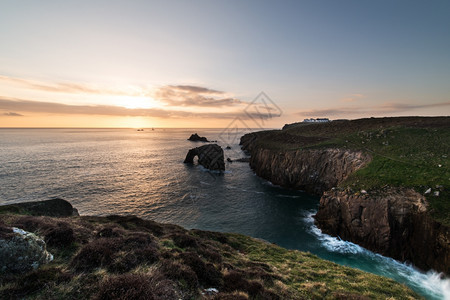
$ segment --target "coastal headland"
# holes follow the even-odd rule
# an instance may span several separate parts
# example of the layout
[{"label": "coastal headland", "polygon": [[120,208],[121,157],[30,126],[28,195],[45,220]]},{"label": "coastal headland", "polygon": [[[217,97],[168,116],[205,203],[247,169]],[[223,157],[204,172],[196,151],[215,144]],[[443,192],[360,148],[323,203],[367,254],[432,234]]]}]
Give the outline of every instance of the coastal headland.
[{"label": "coastal headland", "polygon": [[394,117],[390,118],[372,118],[353,120],[342,120],[320,123],[303,122],[286,125],[282,130],[263,131],[244,135],[241,139],[242,148],[251,154],[250,165],[256,174],[280,186],[301,190],[321,196],[319,209],[315,217],[316,224],[323,232],[358,244],[372,251],[403,261],[409,262],[424,270],[432,269],[450,275],[450,194],[449,189],[450,171],[448,153],[450,146],[450,117]]}]

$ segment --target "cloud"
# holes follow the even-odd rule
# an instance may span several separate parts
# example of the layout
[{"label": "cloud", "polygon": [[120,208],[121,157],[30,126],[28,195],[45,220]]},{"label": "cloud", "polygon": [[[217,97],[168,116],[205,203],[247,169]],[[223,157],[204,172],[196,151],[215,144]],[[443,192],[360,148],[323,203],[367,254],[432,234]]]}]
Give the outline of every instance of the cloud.
[{"label": "cloud", "polygon": [[361,94],[352,94],[352,95],[340,99],[341,102],[355,102],[361,99],[365,98],[365,95]]},{"label": "cloud", "polygon": [[380,105],[374,106],[365,106],[345,107],[325,109],[309,110],[301,111],[296,113],[297,115],[306,116],[342,116],[346,115],[379,114],[388,114],[405,112],[420,109],[443,107],[450,106],[450,101],[446,102],[442,102],[438,103],[415,105],[402,103],[385,103]]},{"label": "cloud", "polygon": [[80,94],[105,95],[124,96],[145,96],[150,97],[167,105],[186,107],[216,107],[235,106],[245,102],[238,99],[231,97],[226,93],[222,91],[211,89],[206,87],[189,85],[171,85],[163,86],[154,90],[144,86],[130,86],[114,89],[106,88],[102,88],[83,83],[65,82],[61,82],[51,83],[33,80],[4,76],[0,76],[0,82],[12,83],[17,84],[25,88],[53,93]]},{"label": "cloud", "polygon": [[133,90],[134,91],[129,90],[127,91],[116,89],[108,89],[95,87],[91,85],[70,82],[66,82],[48,83],[40,81],[19,78],[4,76],[0,76],[0,82],[14,83],[30,89],[38,90],[48,92],[64,93],[75,94],[94,94],[98,95],[102,94],[111,95],[118,95],[139,96],[147,92],[145,89],[139,88],[139,91]]},{"label": "cloud", "polygon": [[184,85],[167,85],[169,86],[164,86],[157,89],[152,96],[157,100],[158,100],[172,106],[191,107],[216,107],[235,106],[244,103],[243,101],[232,97],[227,97],[225,92],[215,90],[204,87]]},{"label": "cloud", "polygon": [[244,112],[205,112],[197,113],[179,110],[151,108],[147,109],[130,109],[118,106],[100,105],[72,105],[57,103],[36,101],[21,99],[13,99],[0,96],[0,109],[10,111],[14,111],[38,113],[58,114],[77,115],[93,115],[116,116],[136,116],[147,117],[170,118],[201,118],[224,119],[233,119],[237,118],[246,119],[256,118],[267,119],[274,117],[271,114],[257,113],[249,115]]},{"label": "cloud", "polygon": [[23,116],[23,115],[18,113],[12,112],[6,112],[8,113],[3,113],[4,116]]},{"label": "cloud", "polygon": [[214,94],[224,94],[224,92],[210,89],[208,88],[196,86],[186,85],[169,85],[168,87],[175,89],[181,90],[192,93]]}]

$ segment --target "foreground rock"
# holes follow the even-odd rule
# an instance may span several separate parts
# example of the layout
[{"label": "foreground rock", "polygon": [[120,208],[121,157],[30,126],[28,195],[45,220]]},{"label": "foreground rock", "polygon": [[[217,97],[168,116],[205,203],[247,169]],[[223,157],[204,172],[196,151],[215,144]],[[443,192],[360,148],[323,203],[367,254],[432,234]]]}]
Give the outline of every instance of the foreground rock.
[{"label": "foreground rock", "polygon": [[53,255],[46,250],[46,244],[41,238],[34,234],[15,227],[10,227],[0,226],[0,273],[6,274],[17,273],[23,273],[38,268],[40,265],[45,264],[53,260]]},{"label": "foreground rock", "polygon": [[224,153],[223,149],[219,145],[215,144],[205,145],[200,147],[194,148],[189,150],[183,163],[193,163],[195,156],[198,156],[198,162],[203,166],[208,169],[212,170],[225,171]]},{"label": "foreground rock", "polygon": [[425,197],[411,189],[390,188],[369,193],[352,193],[348,191],[329,191],[324,193],[320,200],[320,207],[315,217],[316,223],[325,233],[340,237],[345,240],[350,240],[366,248],[401,261],[414,262],[417,267],[424,269],[434,269],[450,274],[450,228],[434,221],[427,213],[427,203]]},{"label": "foreground rock", "polygon": [[202,137],[200,136],[196,133],[194,134],[192,134],[188,139],[188,140],[192,141],[209,142],[206,137]]}]

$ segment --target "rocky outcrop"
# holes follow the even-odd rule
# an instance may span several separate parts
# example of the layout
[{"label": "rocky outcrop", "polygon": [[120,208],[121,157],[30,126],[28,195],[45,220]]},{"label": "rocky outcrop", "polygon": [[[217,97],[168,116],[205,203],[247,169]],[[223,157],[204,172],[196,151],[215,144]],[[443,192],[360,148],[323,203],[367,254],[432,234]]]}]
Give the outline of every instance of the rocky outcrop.
[{"label": "rocky outcrop", "polygon": [[24,213],[37,216],[65,217],[72,216],[79,216],[77,209],[72,206],[68,201],[58,198],[54,199],[46,200],[42,201],[30,202],[17,203],[9,205],[4,205],[0,206],[0,210],[3,212],[20,213]]},{"label": "rocky outcrop", "polygon": [[190,149],[183,163],[193,163],[195,156],[198,156],[198,162],[203,166],[208,169],[212,170],[225,171],[224,153],[223,149],[219,145],[215,144],[210,144],[195,148]]},{"label": "rocky outcrop", "polygon": [[[416,266],[425,270],[433,269],[450,275],[450,228],[434,220],[427,210],[426,199],[412,189],[405,188],[387,189],[358,193],[334,189],[352,173],[365,166],[372,160],[371,156],[365,152],[339,148],[313,148],[298,150],[277,150],[284,147],[269,147],[267,145],[279,143],[275,138],[281,138],[282,146],[289,149],[291,136],[281,130],[275,134],[268,131],[246,134],[240,139],[243,149],[251,154],[250,165],[257,175],[281,186],[305,191],[322,197],[316,219],[316,223],[324,232],[358,244],[373,251],[399,260],[412,262]],[[296,141],[296,148],[302,148],[310,141]]]},{"label": "rocky outcrop", "polygon": [[347,191],[340,191],[336,190],[325,192],[320,201],[320,207],[315,217],[316,223],[324,233],[339,237],[345,240],[349,240],[375,252],[403,261],[413,262],[416,266],[425,270],[432,269],[450,274],[450,228],[434,221],[427,213],[427,203],[425,197],[411,189],[403,188],[392,188],[366,193],[351,193]]},{"label": "rocky outcrop", "polygon": [[0,273],[23,273],[33,269],[37,269],[40,265],[45,264],[53,260],[53,256],[47,251],[45,242],[39,237],[34,234],[15,227],[10,228],[2,226],[0,228]]},{"label": "rocky outcrop", "polygon": [[288,151],[273,150],[261,148],[252,148],[251,152],[250,165],[257,175],[269,180],[273,183],[285,187],[292,188],[306,191],[313,194],[320,195],[325,191],[334,187],[347,178],[350,174],[366,165],[371,160],[370,156],[361,152],[342,149],[319,149]]},{"label": "rocky outcrop", "polygon": [[208,142],[207,138],[206,137],[202,137],[200,136],[196,133],[194,134],[192,134],[188,139],[188,140],[193,141]]}]

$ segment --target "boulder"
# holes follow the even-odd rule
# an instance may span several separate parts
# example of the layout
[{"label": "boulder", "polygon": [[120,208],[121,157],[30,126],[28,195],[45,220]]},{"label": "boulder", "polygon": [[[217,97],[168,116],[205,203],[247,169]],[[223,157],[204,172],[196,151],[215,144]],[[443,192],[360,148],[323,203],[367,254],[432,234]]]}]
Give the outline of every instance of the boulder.
[{"label": "boulder", "polygon": [[39,237],[34,234],[15,227],[9,228],[10,227],[0,226],[0,273],[23,273],[38,268],[40,265],[45,264],[53,260],[53,255],[47,251],[45,242]]},{"label": "boulder", "polygon": [[202,137],[200,136],[197,133],[193,134],[187,139],[191,141],[195,141],[208,142],[207,138],[206,137]]},{"label": "boulder", "polygon": [[195,156],[198,156],[198,162],[207,169],[214,170],[225,171],[224,153],[223,149],[219,145],[215,144],[205,145],[200,147],[194,148],[189,150],[183,163],[193,163]]}]

